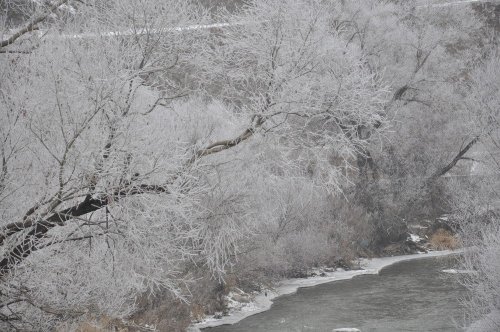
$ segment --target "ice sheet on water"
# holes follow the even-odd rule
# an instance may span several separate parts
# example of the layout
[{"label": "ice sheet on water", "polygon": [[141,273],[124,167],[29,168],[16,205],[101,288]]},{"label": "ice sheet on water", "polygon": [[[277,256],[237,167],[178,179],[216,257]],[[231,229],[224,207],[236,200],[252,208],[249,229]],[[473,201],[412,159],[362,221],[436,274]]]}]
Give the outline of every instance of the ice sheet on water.
[{"label": "ice sheet on water", "polygon": [[444,273],[455,274],[473,274],[476,272],[472,270],[450,269],[445,269],[441,271]]}]

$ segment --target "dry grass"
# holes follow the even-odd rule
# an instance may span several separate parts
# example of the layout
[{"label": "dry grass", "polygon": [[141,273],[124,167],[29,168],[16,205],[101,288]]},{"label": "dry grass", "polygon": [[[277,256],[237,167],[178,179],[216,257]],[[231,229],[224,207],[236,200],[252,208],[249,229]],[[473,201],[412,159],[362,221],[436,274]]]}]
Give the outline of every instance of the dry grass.
[{"label": "dry grass", "polygon": [[455,249],[459,247],[459,242],[455,235],[453,235],[450,231],[440,228],[431,236],[430,240],[430,244],[433,249],[438,250],[448,250]]},{"label": "dry grass", "polygon": [[224,292],[225,294],[229,293],[232,289],[238,286],[238,277],[234,274],[227,274],[225,278],[224,279]]},{"label": "dry grass", "polygon": [[89,317],[84,321],[79,323],[75,322],[76,323],[67,322],[63,323],[56,328],[55,331],[58,332],[74,331],[77,332],[106,332],[110,331],[117,332],[129,332],[128,327],[124,323],[117,319],[113,319],[107,316],[103,316],[97,319]]},{"label": "dry grass", "polygon": [[191,308],[191,316],[194,321],[200,321],[204,319],[206,315],[205,312],[205,307],[199,304],[192,304],[190,310]]},{"label": "dry grass", "polygon": [[[67,322],[60,325],[55,331],[60,332],[72,331],[79,332],[152,332],[150,331],[182,332],[186,330],[191,321],[189,314],[189,307],[186,303],[170,298],[164,298],[157,301],[150,299],[150,301],[143,303],[144,309],[125,320],[109,317],[104,315],[99,317],[85,317],[80,323],[76,322]],[[202,307],[198,309],[201,316]]]}]

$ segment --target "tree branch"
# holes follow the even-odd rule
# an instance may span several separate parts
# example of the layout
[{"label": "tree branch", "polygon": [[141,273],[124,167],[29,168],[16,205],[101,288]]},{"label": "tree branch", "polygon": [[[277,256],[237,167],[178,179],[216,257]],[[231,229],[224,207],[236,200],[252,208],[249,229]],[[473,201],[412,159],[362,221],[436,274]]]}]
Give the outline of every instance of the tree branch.
[{"label": "tree branch", "polygon": [[54,4],[50,6],[47,12],[33,18],[28,22],[21,28],[16,32],[8,38],[0,42],[0,48],[10,45],[16,41],[20,37],[29,32],[36,30],[36,25],[46,20],[49,16],[52,13],[64,4],[68,2],[68,0],[57,0]]},{"label": "tree branch", "polygon": [[464,155],[480,140],[480,136],[476,136],[464,147],[460,150],[458,154],[452,159],[452,161],[445,166],[438,170],[431,176],[430,181],[433,181],[449,172],[461,159],[464,159]]},{"label": "tree branch", "polygon": [[[0,245],[3,245],[6,238],[31,227],[32,228],[24,237],[20,244],[16,245],[10,252],[6,253],[4,257],[0,262],[0,277],[5,275],[17,264],[27,257],[33,252],[39,249],[38,246],[40,240],[45,237],[49,230],[70,220],[101,209],[111,203],[112,201],[134,195],[150,193],[158,194],[163,193],[168,194],[169,191],[166,185],[154,185],[140,184],[115,192],[111,197],[105,196],[93,197],[89,194],[81,203],[57,212],[42,220],[32,217],[19,222],[12,223],[5,226],[0,232]],[[196,151],[192,158],[188,160],[187,165],[192,164],[199,158],[220,152],[236,146],[251,137],[254,133],[256,128],[261,127],[266,120],[260,116],[257,116],[253,127],[247,129],[236,138],[228,140],[219,141],[209,145],[205,148]]]},{"label": "tree branch", "polygon": [[30,220],[25,222],[13,223],[4,227],[5,231],[2,235],[2,243],[8,235],[9,236],[33,226],[33,228],[24,238],[22,242],[12,249],[0,262],[0,276],[4,275],[16,264],[20,262],[27,257],[33,252],[37,250],[38,240],[42,239],[47,233],[51,229],[58,225],[62,225],[67,221],[73,218],[85,215],[89,213],[97,211],[111,203],[115,199],[123,198],[128,196],[149,193],[169,193],[167,186],[155,185],[147,185],[143,184],[125,190],[121,190],[115,193],[112,197],[104,196],[93,198],[89,195],[80,203],[71,207],[54,213],[44,220]]}]

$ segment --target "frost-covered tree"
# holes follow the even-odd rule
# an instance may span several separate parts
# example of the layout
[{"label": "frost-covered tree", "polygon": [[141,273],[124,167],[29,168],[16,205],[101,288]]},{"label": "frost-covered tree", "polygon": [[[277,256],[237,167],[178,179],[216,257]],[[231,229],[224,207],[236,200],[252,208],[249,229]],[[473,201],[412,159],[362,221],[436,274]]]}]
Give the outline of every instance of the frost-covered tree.
[{"label": "frost-covered tree", "polygon": [[445,175],[466,173],[471,165],[477,135],[485,130],[476,125],[475,115],[468,106],[466,93],[463,88],[467,83],[471,70],[476,67],[483,54],[483,48],[489,39],[482,12],[466,3],[446,6],[435,6],[431,3],[367,1],[362,3],[354,1],[345,1],[343,15],[337,21],[350,41],[361,45],[370,68],[382,70],[389,83],[392,97],[386,106],[387,115],[393,122],[384,145],[372,144],[366,147],[367,152],[359,160],[360,176],[358,189],[355,193],[356,199],[372,216],[374,223],[380,223],[380,233],[385,237],[389,229],[394,241],[407,231],[403,221],[421,217],[431,217],[448,209],[445,203],[447,195],[442,179]]},{"label": "frost-covered tree", "polygon": [[[320,1],[289,1],[281,3],[270,1],[257,1],[229,18],[230,26],[211,38],[211,43],[206,46],[199,63],[203,72],[203,81],[218,82],[216,86],[206,90],[216,95],[234,108],[239,115],[248,117],[253,128],[250,132],[261,132],[269,139],[274,139],[289,155],[288,161],[298,163],[308,163],[309,171],[322,183],[333,187],[339,187],[339,179],[347,172],[338,173],[339,169],[348,167],[357,150],[365,145],[364,139],[381,128],[385,121],[383,106],[386,100],[386,91],[378,71],[370,69],[366,64],[366,59],[358,44],[347,44],[343,35],[333,25],[341,7]],[[337,162],[337,167],[329,167]]]},{"label": "frost-covered tree", "polygon": [[498,255],[500,251],[500,236],[498,212],[498,192],[499,184],[497,180],[499,169],[499,139],[500,129],[499,125],[500,85],[497,78],[500,73],[498,49],[494,48],[489,52],[485,52],[485,58],[471,74],[470,81],[465,90],[468,96],[467,103],[477,122],[477,127],[483,129],[477,136],[477,150],[474,156],[475,165],[470,178],[465,181],[458,181],[454,184],[456,193],[453,198],[454,216],[458,222],[461,237],[466,248],[462,262],[464,269],[472,272],[463,276],[462,280],[469,292],[465,302],[470,321],[474,322],[469,331],[493,331],[498,330],[500,323],[500,290],[498,286],[500,278],[500,270],[498,262]]},{"label": "frost-covered tree", "polygon": [[0,178],[0,317],[4,328],[51,329],[63,320],[104,315],[125,319],[137,309],[138,297],[165,291],[185,300],[190,279],[187,264],[204,267],[217,278],[222,276],[242,240],[260,219],[258,193],[271,182],[255,180],[267,176],[281,179],[282,186],[290,176],[307,182],[329,194],[338,192],[348,176],[357,153],[384,128],[387,91],[377,70],[369,67],[358,43],[349,43],[331,20],[338,8],[319,0],[273,1],[259,0],[245,6],[235,15],[224,13],[221,20],[227,24],[209,28],[203,7],[184,1],[67,1],[37,1],[27,19],[18,25],[2,12],[0,54],[1,165]]}]

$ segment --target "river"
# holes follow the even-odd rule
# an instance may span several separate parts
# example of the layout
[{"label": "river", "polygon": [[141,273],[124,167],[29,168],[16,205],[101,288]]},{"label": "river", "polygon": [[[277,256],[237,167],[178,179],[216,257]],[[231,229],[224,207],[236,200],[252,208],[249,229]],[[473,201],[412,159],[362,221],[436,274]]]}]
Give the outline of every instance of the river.
[{"label": "river", "polygon": [[202,330],[208,332],[301,331],[331,331],[338,328],[356,328],[364,332],[381,331],[462,331],[463,314],[459,299],[465,296],[465,289],[459,285],[452,275],[441,272],[454,266],[456,257],[442,257],[408,261],[395,264],[384,269],[377,275],[362,275],[350,280],[345,280],[299,289],[297,293],[276,298],[270,310],[247,318],[234,325],[227,325]]}]

